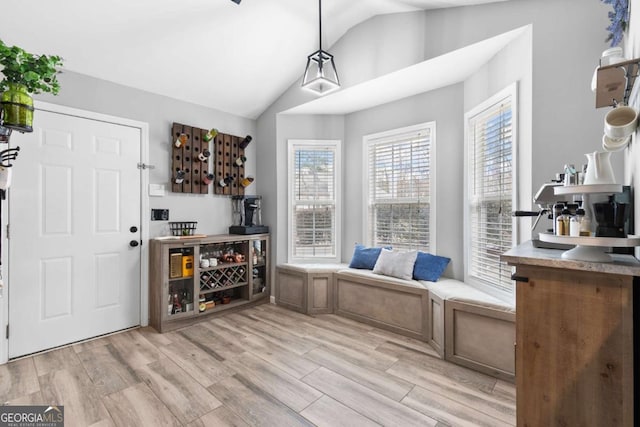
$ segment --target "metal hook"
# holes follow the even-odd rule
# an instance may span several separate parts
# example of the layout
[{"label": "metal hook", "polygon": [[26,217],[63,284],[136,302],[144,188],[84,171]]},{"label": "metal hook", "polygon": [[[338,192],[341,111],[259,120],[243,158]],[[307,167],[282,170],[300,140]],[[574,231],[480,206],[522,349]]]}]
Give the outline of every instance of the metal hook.
[{"label": "metal hook", "polygon": [[11,148],[1,151],[0,152],[0,165],[4,167],[11,167],[14,165],[9,161],[15,160],[17,157],[20,150],[19,146],[15,148]]}]

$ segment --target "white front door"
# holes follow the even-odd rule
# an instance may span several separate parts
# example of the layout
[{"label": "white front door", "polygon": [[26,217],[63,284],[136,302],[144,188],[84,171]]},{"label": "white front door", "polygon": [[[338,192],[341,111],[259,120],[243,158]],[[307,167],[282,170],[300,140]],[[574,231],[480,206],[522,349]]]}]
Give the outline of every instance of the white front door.
[{"label": "white front door", "polygon": [[12,146],[20,146],[19,157],[14,161],[12,186],[9,191],[9,358],[16,357],[140,324],[140,293],[141,245],[131,246],[129,242],[140,243],[141,200],[140,171],[136,166],[140,161],[141,134],[138,128],[36,109],[33,134],[12,134]]}]

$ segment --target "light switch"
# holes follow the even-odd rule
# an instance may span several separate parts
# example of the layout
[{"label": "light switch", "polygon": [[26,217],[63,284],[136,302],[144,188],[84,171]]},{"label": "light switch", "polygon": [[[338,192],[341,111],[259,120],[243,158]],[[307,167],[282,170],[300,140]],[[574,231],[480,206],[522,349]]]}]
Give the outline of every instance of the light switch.
[{"label": "light switch", "polygon": [[166,196],[165,195],[165,185],[163,184],[149,184],[149,196],[158,197]]}]

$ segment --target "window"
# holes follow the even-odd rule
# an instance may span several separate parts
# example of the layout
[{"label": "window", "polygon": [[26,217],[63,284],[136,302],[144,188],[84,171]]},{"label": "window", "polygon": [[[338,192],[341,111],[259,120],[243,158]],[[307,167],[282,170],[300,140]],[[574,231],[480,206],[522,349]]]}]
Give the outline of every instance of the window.
[{"label": "window", "polygon": [[395,248],[418,249],[425,251],[434,250],[435,234],[432,226],[435,222],[431,201],[433,194],[435,172],[433,159],[435,135],[435,122],[418,125],[364,137],[365,149],[365,184],[367,188],[365,194],[367,207],[364,232],[368,243],[375,246],[391,245]]},{"label": "window", "polygon": [[467,251],[465,264],[466,268],[465,280],[486,288],[496,294],[512,294],[511,268],[500,260],[500,255],[512,247],[516,233],[513,227],[514,222],[511,214],[515,198],[515,166],[516,90],[515,84],[465,114],[467,144],[466,151],[466,219],[467,227],[465,237]]},{"label": "window", "polygon": [[339,249],[340,223],[337,209],[337,201],[339,197],[338,175],[340,170],[340,141],[290,140],[289,148],[289,259],[298,261],[303,260],[316,260],[339,261]]}]

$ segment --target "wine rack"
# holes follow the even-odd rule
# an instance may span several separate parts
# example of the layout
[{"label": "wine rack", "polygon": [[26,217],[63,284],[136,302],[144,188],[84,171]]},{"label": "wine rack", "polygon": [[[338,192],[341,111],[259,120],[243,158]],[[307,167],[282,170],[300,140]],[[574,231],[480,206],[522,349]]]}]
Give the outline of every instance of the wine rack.
[{"label": "wine rack", "polygon": [[225,264],[215,267],[201,270],[199,279],[200,285],[200,294],[205,294],[211,292],[220,291],[233,288],[239,286],[244,286],[248,284],[247,276],[246,263],[242,263],[238,264]]}]

